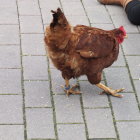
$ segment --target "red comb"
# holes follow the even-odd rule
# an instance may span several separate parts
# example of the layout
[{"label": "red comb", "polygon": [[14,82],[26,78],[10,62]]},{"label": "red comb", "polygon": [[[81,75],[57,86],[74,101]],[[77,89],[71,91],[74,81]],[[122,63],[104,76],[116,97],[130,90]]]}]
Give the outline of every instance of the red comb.
[{"label": "red comb", "polygon": [[120,26],[119,29],[120,30],[124,33],[125,36],[126,34],[126,32],[123,26]]}]

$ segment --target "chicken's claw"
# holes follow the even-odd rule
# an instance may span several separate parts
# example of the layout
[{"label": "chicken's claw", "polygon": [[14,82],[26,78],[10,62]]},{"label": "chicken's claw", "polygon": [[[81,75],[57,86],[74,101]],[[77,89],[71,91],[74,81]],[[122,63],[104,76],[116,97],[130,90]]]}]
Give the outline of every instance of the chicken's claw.
[{"label": "chicken's claw", "polygon": [[81,94],[81,92],[79,91],[77,91],[74,89],[79,87],[79,85],[75,84],[77,85],[75,85],[70,88],[70,85],[66,87],[67,86],[60,86],[65,89],[64,90],[67,96],[69,96],[71,94]]},{"label": "chicken's claw", "polygon": [[104,90],[102,93],[99,94],[102,94],[107,93],[113,96],[121,98],[124,96],[122,95],[117,93],[123,91],[125,89],[123,88],[115,90],[112,89],[106,86],[101,83],[98,84],[95,85]]},{"label": "chicken's claw", "polygon": [[106,93],[107,93],[113,96],[121,98],[124,96],[120,94],[117,93],[123,91],[125,89],[123,88],[122,88],[120,89],[115,90],[111,89],[107,91],[102,91],[104,92],[100,93],[100,95]]}]

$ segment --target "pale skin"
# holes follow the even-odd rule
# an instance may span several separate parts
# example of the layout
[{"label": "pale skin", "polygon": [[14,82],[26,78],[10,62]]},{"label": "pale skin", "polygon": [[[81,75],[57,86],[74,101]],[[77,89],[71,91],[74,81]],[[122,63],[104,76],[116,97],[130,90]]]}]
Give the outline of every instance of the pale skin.
[{"label": "pale skin", "polygon": [[112,5],[115,4],[123,6],[125,8],[127,4],[131,1],[133,0],[98,0],[100,3],[108,5]]}]

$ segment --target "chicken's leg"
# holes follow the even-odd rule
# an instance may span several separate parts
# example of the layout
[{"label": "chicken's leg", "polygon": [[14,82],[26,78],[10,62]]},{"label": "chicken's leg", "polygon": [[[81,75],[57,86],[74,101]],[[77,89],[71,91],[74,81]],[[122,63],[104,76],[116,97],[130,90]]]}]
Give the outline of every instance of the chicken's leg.
[{"label": "chicken's leg", "polygon": [[123,88],[115,90],[112,89],[106,86],[101,83],[97,84],[96,85],[96,86],[102,89],[107,93],[111,94],[113,96],[118,97],[122,97],[124,96],[116,93],[123,91],[125,89]]},{"label": "chicken's leg", "polygon": [[71,94],[80,94],[80,91],[75,91],[74,89],[78,87],[78,85],[77,84],[73,86],[70,88],[69,80],[65,79],[65,84],[64,91],[65,91],[67,96],[69,96]]}]

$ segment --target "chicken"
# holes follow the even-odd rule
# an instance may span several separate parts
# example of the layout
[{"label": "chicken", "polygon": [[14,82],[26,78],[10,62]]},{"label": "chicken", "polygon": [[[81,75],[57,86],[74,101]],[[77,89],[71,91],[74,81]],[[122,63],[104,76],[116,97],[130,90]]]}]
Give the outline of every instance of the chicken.
[{"label": "chicken", "polygon": [[78,86],[76,84],[74,87],[70,87],[69,82],[70,78],[77,78],[81,76],[82,75],[86,75],[90,83],[95,85],[100,88],[107,93],[117,97],[121,97],[123,96],[117,93],[120,92],[124,90],[122,87],[122,89],[114,90],[100,83],[103,69],[108,67],[112,65],[115,60],[116,62],[119,52],[119,44],[123,42],[125,37],[126,37],[126,32],[122,26],[119,28],[108,31],[97,28],[85,26],[83,25],[78,25],[74,27],[70,25],[61,9],[59,8],[55,11],[51,11],[53,16],[53,20],[48,27],[46,27],[44,42],[45,40],[47,52],[55,67],[62,72],[62,77],[64,78],[65,82],[65,91],[67,95],[72,94],[80,94],[80,91],[77,91],[73,89]]}]

